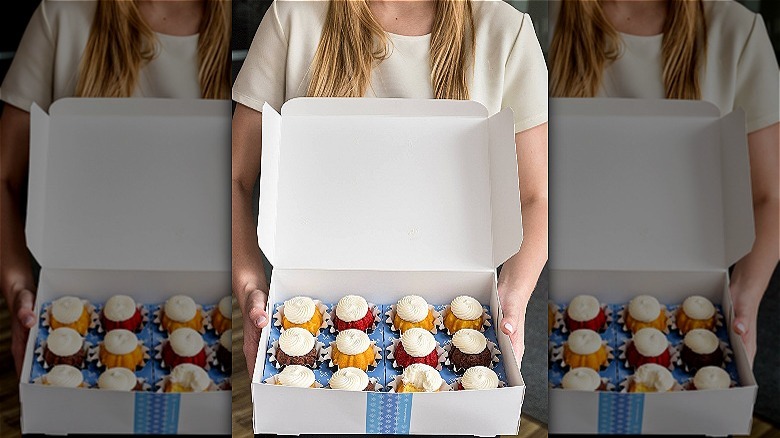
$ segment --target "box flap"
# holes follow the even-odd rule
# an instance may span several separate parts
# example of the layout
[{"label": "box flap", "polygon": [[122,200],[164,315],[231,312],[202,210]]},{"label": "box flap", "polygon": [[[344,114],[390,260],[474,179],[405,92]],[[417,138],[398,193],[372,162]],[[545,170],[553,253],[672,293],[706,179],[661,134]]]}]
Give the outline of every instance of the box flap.
[{"label": "box flap", "polygon": [[230,136],[229,101],[154,99],[62,99],[51,105],[49,117],[39,108],[33,108],[31,123],[29,211],[26,231],[31,249],[42,265],[49,268],[88,269],[199,271],[226,271],[230,269],[229,222]]},{"label": "box flap", "polygon": [[718,109],[710,103],[695,101],[608,99],[552,99],[553,110],[557,115],[556,129],[550,140],[552,185],[555,189],[551,209],[551,261],[556,269],[665,270],[696,270],[723,269],[747,251],[752,241],[752,211],[750,200],[744,115],[739,111],[721,119]]},{"label": "box flap", "polygon": [[[506,112],[489,121],[486,109],[477,102],[459,101],[396,99],[324,99],[301,98],[289,101],[283,106],[281,119],[268,107],[263,119],[263,149],[259,227],[259,243],[276,267],[291,268],[416,270],[493,270],[495,259],[506,259],[509,247],[519,248],[519,233],[502,222],[509,221],[520,228],[518,187],[511,112]],[[491,203],[508,201],[511,206],[491,209]],[[514,164],[504,162],[511,153]],[[494,252],[493,239],[501,242]],[[507,138],[492,139],[493,135]]]},{"label": "box flap", "polygon": [[[489,119],[490,139],[491,195],[493,254],[493,267],[499,266],[519,250],[523,234],[518,182],[518,172],[516,147],[514,139],[514,122],[512,110],[507,108]],[[515,180],[514,186],[504,182]]]}]

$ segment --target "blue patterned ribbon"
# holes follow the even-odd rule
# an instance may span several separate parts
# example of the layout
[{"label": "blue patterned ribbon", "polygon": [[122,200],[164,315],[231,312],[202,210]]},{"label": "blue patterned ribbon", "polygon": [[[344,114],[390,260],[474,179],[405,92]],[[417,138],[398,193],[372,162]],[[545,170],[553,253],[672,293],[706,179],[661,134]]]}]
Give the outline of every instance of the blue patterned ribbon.
[{"label": "blue patterned ribbon", "polygon": [[369,392],[367,398],[366,433],[371,434],[409,434],[410,426],[412,402],[412,394],[385,393]]},{"label": "blue patterned ribbon", "polygon": [[177,434],[178,420],[180,400],[180,395],[172,393],[155,393],[135,392],[135,399],[134,426],[134,434]]},{"label": "blue patterned ribbon", "polygon": [[642,430],[643,411],[644,403],[644,394],[638,393],[616,393],[605,392],[600,394],[599,401],[599,419],[598,430],[599,434],[640,434]]}]

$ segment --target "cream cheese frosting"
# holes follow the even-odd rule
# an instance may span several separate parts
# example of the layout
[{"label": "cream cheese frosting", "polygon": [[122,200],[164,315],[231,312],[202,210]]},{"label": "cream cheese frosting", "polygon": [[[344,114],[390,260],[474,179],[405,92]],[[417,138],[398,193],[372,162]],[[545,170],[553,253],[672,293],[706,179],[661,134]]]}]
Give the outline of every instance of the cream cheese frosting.
[{"label": "cream cheese frosting", "polygon": [[452,344],[460,351],[467,354],[478,354],[485,350],[487,346],[487,341],[485,336],[480,331],[472,329],[460,329],[452,336]]},{"label": "cream cheese frosting", "polygon": [[598,300],[594,297],[590,295],[579,295],[572,299],[567,308],[567,313],[569,317],[575,321],[583,322],[592,320],[597,317],[601,308]]},{"label": "cream cheese frosting", "polygon": [[424,298],[414,295],[409,295],[400,299],[397,303],[396,308],[396,312],[399,317],[405,321],[413,323],[420,322],[428,316],[429,312],[428,304]]},{"label": "cream cheese frosting", "polygon": [[126,391],[130,391],[134,389],[138,383],[136,375],[128,369],[121,367],[115,367],[107,370],[100,375],[98,379],[98,385],[99,389]]},{"label": "cream cheese frosting", "polygon": [[368,312],[368,303],[363,297],[355,295],[347,295],[339,300],[336,307],[336,315],[340,321],[351,322],[357,321],[365,317]]},{"label": "cream cheese frosting", "polygon": [[700,354],[709,354],[714,352],[719,347],[720,341],[714,333],[705,329],[693,329],[686,334],[684,338],[684,344],[695,353]]},{"label": "cream cheese frosting", "polygon": [[279,348],[285,353],[290,356],[303,356],[312,351],[315,346],[316,339],[314,337],[308,330],[298,327],[291,327],[281,333],[279,340]]},{"label": "cream cheese frosting", "polygon": [[184,387],[188,388],[193,392],[202,392],[208,389],[211,383],[211,381],[206,371],[202,368],[196,365],[188,363],[184,363],[177,366],[171,371],[170,380],[175,383]]},{"label": "cream cheese frosting", "polygon": [[427,330],[420,328],[412,328],[405,331],[401,336],[401,341],[404,351],[413,357],[425,357],[435,350],[437,343],[433,335]]},{"label": "cream cheese frosting", "polygon": [[84,302],[78,298],[69,296],[65,296],[53,301],[51,307],[51,311],[52,317],[62,324],[70,324],[75,322],[82,316],[84,309]]},{"label": "cream cheese frosting", "polygon": [[232,314],[232,297],[228,295],[224,297],[219,301],[218,306],[218,310],[225,318],[230,318]]},{"label": "cream cheese frosting", "polygon": [[473,297],[462,295],[453,299],[450,305],[450,310],[458,319],[465,320],[475,320],[481,317],[483,313],[483,309],[480,303]]},{"label": "cream cheese frosting", "polygon": [[83,374],[78,368],[68,365],[55,365],[43,378],[45,384],[53,386],[69,388],[75,388],[79,386],[83,383]]},{"label": "cream cheese frosting", "polygon": [[669,343],[664,333],[654,328],[642,328],[634,334],[633,340],[635,348],[642,356],[649,357],[656,357],[661,355],[668,349]]},{"label": "cream cheese frosting", "polygon": [[219,339],[219,341],[220,345],[229,351],[231,351],[232,337],[232,329],[229,329],[222,333],[222,334]]},{"label": "cream cheese frosting", "polygon": [[61,327],[51,331],[47,339],[47,348],[56,355],[62,357],[72,356],[82,349],[84,344],[84,339],[76,330],[66,327]]},{"label": "cream cheese frosting", "polygon": [[661,306],[657,299],[648,295],[638,295],[629,302],[628,311],[631,316],[636,320],[642,322],[651,322],[657,319],[662,310]]},{"label": "cream cheese frosting", "polygon": [[426,392],[433,392],[438,391],[444,381],[437,370],[430,366],[425,364],[415,363],[404,369],[402,376],[402,381]]},{"label": "cream cheese frosting", "polygon": [[474,366],[467,369],[464,373],[461,382],[463,389],[468,390],[477,390],[494,389],[498,387],[499,381],[497,374],[492,370],[483,366]]},{"label": "cream cheese frosting", "polygon": [[300,296],[289,299],[284,302],[284,317],[293,324],[303,324],[311,320],[314,315],[314,312],[317,311],[315,302],[311,298]]},{"label": "cream cheese frosting", "polygon": [[171,333],[169,336],[169,340],[171,347],[176,354],[183,357],[191,357],[197,355],[204,347],[204,341],[202,335],[194,329],[188,328],[179,328]]},{"label": "cream cheese frosting", "polygon": [[366,373],[361,369],[353,367],[345,367],[347,368],[342,368],[335,372],[330,379],[329,384],[332,389],[339,389],[353,391],[363,391],[368,385],[369,379]]},{"label": "cream cheese frosting", "polygon": [[715,308],[711,301],[704,297],[695,295],[685,299],[682,305],[683,312],[690,318],[698,320],[706,320],[711,318],[715,313]]},{"label": "cream cheese frosting", "polygon": [[660,365],[652,363],[648,363],[641,366],[637,369],[633,377],[635,381],[647,387],[654,388],[656,392],[666,392],[672,389],[674,383],[674,379],[670,371],[666,368]]},{"label": "cream cheese frosting", "polygon": [[336,347],[338,351],[347,355],[356,355],[364,352],[370,348],[371,342],[367,334],[361,330],[353,329],[348,329],[346,330],[340,331],[336,338]]},{"label": "cream cheese frosting", "polygon": [[116,329],[106,333],[103,343],[104,348],[110,353],[119,355],[128,354],[135,350],[139,346],[137,336],[131,331],[123,329]]},{"label": "cream cheese frosting", "polygon": [[697,390],[718,389],[726,389],[730,387],[731,383],[731,379],[728,373],[720,367],[712,366],[707,366],[698,370],[694,377],[693,383]]},{"label": "cream cheese frosting", "polygon": [[197,306],[193,299],[185,295],[176,295],[169,298],[164,305],[164,312],[167,317],[174,321],[181,322],[186,322],[191,320],[195,317],[197,310]]},{"label": "cream cheese frosting", "polygon": [[589,329],[580,329],[574,331],[571,333],[567,342],[570,350],[575,354],[584,355],[591,354],[599,350],[602,345],[602,340],[598,333]]},{"label": "cream cheese frosting", "polygon": [[595,370],[587,367],[579,367],[569,371],[563,376],[561,384],[563,388],[568,390],[589,391],[596,391],[602,383],[601,377],[599,375]]},{"label": "cream cheese frosting", "polygon": [[278,383],[284,386],[307,388],[311,387],[315,381],[315,377],[313,371],[305,366],[297,365],[287,365],[276,377]]},{"label": "cream cheese frosting", "polygon": [[114,295],[107,300],[103,309],[103,314],[109,321],[125,321],[133,317],[137,310],[137,305],[133,298],[126,295]]}]

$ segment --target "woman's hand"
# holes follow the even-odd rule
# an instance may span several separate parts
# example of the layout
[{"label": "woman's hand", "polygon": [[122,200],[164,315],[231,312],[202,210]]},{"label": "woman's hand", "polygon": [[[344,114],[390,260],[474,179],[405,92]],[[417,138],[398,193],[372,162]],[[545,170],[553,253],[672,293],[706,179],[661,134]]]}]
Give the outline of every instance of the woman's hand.
[{"label": "woman's hand", "polygon": [[498,293],[503,315],[499,325],[503,333],[509,336],[518,365],[521,363],[524,352],[524,329],[525,313],[531,293],[514,288],[511,280],[506,280],[513,275],[507,272],[506,268],[501,270],[501,275],[498,285]]},{"label": "woman's hand", "polygon": [[18,376],[20,376],[24,358],[29,331],[36,324],[36,316],[34,312],[34,306],[35,294],[29,289],[25,288],[11,293],[6,297],[11,315],[11,350],[14,360],[15,368]]},{"label": "woman's hand", "polygon": [[757,348],[757,318],[759,305],[764,291],[758,290],[751,290],[743,288],[736,284],[731,284],[730,289],[735,317],[731,328],[741,337],[745,345],[746,351],[750,366],[752,367]]},{"label": "woman's hand", "polygon": [[267,292],[254,287],[254,285],[248,285],[244,295],[243,303],[241,303],[242,314],[244,322],[243,327],[243,333],[244,337],[243,346],[243,350],[250,378],[253,374],[258,351],[260,336],[262,329],[268,324],[269,320],[266,309],[267,301]]}]

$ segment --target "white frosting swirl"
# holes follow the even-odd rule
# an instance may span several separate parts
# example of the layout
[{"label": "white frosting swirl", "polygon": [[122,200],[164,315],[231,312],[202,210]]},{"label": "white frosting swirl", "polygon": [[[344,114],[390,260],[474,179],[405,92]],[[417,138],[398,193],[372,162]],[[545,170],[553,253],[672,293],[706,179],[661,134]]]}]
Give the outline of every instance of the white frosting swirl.
[{"label": "white frosting swirl", "polygon": [[498,387],[499,383],[498,377],[494,371],[484,366],[474,366],[467,369],[463,375],[461,382],[463,389],[468,390],[479,390],[494,389]]},{"label": "white frosting swirl", "polygon": [[718,389],[726,389],[730,387],[731,383],[731,379],[728,373],[720,367],[714,366],[707,366],[698,370],[693,379],[693,383],[697,390]]},{"label": "white frosting swirl", "polygon": [[308,330],[298,327],[291,327],[281,333],[279,340],[279,348],[285,353],[290,356],[303,356],[312,351],[315,345],[316,340]]},{"label": "white frosting swirl", "polygon": [[569,348],[573,353],[581,355],[586,355],[594,353],[600,349],[602,345],[602,340],[598,333],[589,329],[580,329],[574,331],[571,333],[567,342]]},{"label": "white frosting swirl", "polygon": [[115,367],[107,370],[100,375],[98,381],[98,385],[99,389],[125,391],[130,391],[134,389],[138,383],[136,375],[133,372],[126,368],[120,367]]},{"label": "white frosting swirl", "polygon": [[428,303],[422,297],[414,295],[409,295],[400,299],[397,303],[396,308],[396,312],[399,317],[405,321],[413,323],[419,322],[425,319],[429,313]]},{"label": "white frosting swirl", "polygon": [[71,388],[75,388],[83,383],[83,374],[78,368],[68,365],[56,365],[46,374],[43,380],[45,384],[53,386]]},{"label": "white frosting swirl", "polygon": [[76,330],[66,327],[61,327],[52,331],[47,338],[47,348],[56,355],[62,357],[72,356],[81,350],[84,344],[84,339]]},{"label": "white frosting swirl", "polygon": [[674,383],[674,379],[670,371],[666,368],[660,365],[652,363],[648,363],[639,367],[636,371],[633,377],[636,382],[650,388],[654,388],[656,392],[666,392],[672,389]]},{"label": "white frosting swirl", "polygon": [[231,352],[232,342],[232,329],[229,329],[222,333],[222,334],[219,339],[219,343],[226,349]]},{"label": "white frosting swirl", "polygon": [[329,384],[332,389],[337,389],[353,391],[363,391],[368,386],[369,378],[363,370],[353,367],[346,367],[335,372],[330,379]]},{"label": "white frosting swirl", "polygon": [[299,365],[287,365],[276,377],[278,383],[284,386],[292,387],[309,388],[315,383],[315,377],[313,371],[305,366]]},{"label": "white frosting swirl", "polygon": [[715,308],[712,302],[705,297],[694,295],[685,299],[682,305],[683,312],[690,318],[698,320],[709,320],[715,313]]},{"label": "white frosting swirl", "polygon": [[462,295],[453,299],[450,305],[450,311],[454,314],[456,318],[463,320],[475,320],[482,317],[483,309],[480,303],[473,297]]},{"label": "white frosting swirl", "polygon": [[169,342],[171,347],[176,354],[183,357],[192,357],[198,354],[204,347],[204,341],[202,335],[194,329],[184,327],[177,329],[169,335]]},{"label": "white frosting swirl", "polygon": [[188,296],[182,295],[176,295],[169,298],[164,305],[164,314],[170,319],[177,322],[186,322],[191,320],[195,317],[197,310],[197,306],[193,299]]},{"label": "white frosting swirl", "polygon": [[712,332],[705,329],[693,329],[686,334],[684,338],[684,344],[695,353],[700,354],[709,354],[714,352],[719,346],[720,342],[716,335]]},{"label": "white frosting swirl", "polygon": [[480,331],[472,329],[460,329],[452,336],[452,344],[460,351],[467,354],[479,354],[487,348],[487,341],[485,336]]},{"label": "white frosting swirl", "polygon": [[656,357],[661,355],[668,349],[669,343],[664,333],[654,328],[642,328],[634,335],[633,340],[635,348],[642,356],[649,357]]},{"label": "white frosting swirl", "polygon": [[346,295],[337,302],[335,313],[339,320],[346,322],[352,322],[357,321],[365,317],[368,312],[368,304],[363,297],[355,295]]},{"label": "white frosting swirl", "polygon": [[139,346],[137,336],[131,331],[123,329],[116,329],[106,333],[103,343],[104,348],[110,353],[119,355],[128,354],[134,351]]},{"label": "white frosting swirl", "polygon": [[218,307],[218,311],[226,318],[231,318],[232,314],[232,297],[229,295],[222,298],[219,302]]},{"label": "white frosting swirl", "polygon": [[567,308],[567,314],[572,320],[581,322],[592,320],[597,317],[601,309],[599,301],[594,297],[590,295],[579,295],[572,299]]},{"label": "white frosting swirl", "polygon": [[124,295],[114,295],[107,300],[103,309],[103,313],[106,318],[111,321],[125,321],[130,319],[137,312],[137,306],[135,301],[131,297]]},{"label": "white frosting swirl", "polygon": [[176,366],[172,371],[170,377],[171,381],[177,384],[188,388],[193,392],[202,392],[208,389],[211,383],[211,381],[206,371],[202,368],[196,365],[188,363],[184,363]]},{"label": "white frosting swirl", "polygon": [[602,383],[601,377],[599,375],[595,370],[587,367],[581,367],[579,368],[575,368],[569,371],[564,375],[561,383],[563,389],[583,391],[596,391]]},{"label": "white frosting swirl", "polygon": [[660,304],[656,298],[648,295],[641,295],[634,298],[629,302],[628,311],[631,316],[637,321],[649,323],[657,319],[660,314],[662,309]]},{"label": "white frosting swirl", "polygon": [[439,390],[442,385],[443,381],[438,371],[434,368],[425,364],[415,363],[404,369],[402,376],[402,381],[426,392],[434,392]]},{"label": "white frosting swirl", "polygon": [[65,296],[53,301],[51,307],[51,313],[54,319],[63,324],[70,324],[76,322],[81,316],[84,310],[84,304],[82,300],[78,298],[69,296]]},{"label": "white frosting swirl", "polygon": [[437,343],[432,334],[427,330],[420,328],[412,328],[405,331],[401,336],[401,343],[405,351],[412,357],[425,357],[435,350]]},{"label": "white frosting swirl", "polygon": [[284,302],[284,317],[293,324],[302,324],[311,320],[317,310],[316,305],[311,298],[299,296],[290,299]]},{"label": "white frosting swirl", "polygon": [[336,338],[336,348],[342,353],[349,355],[356,355],[364,352],[371,347],[371,342],[367,334],[361,330],[353,329],[350,329],[339,332]]}]

